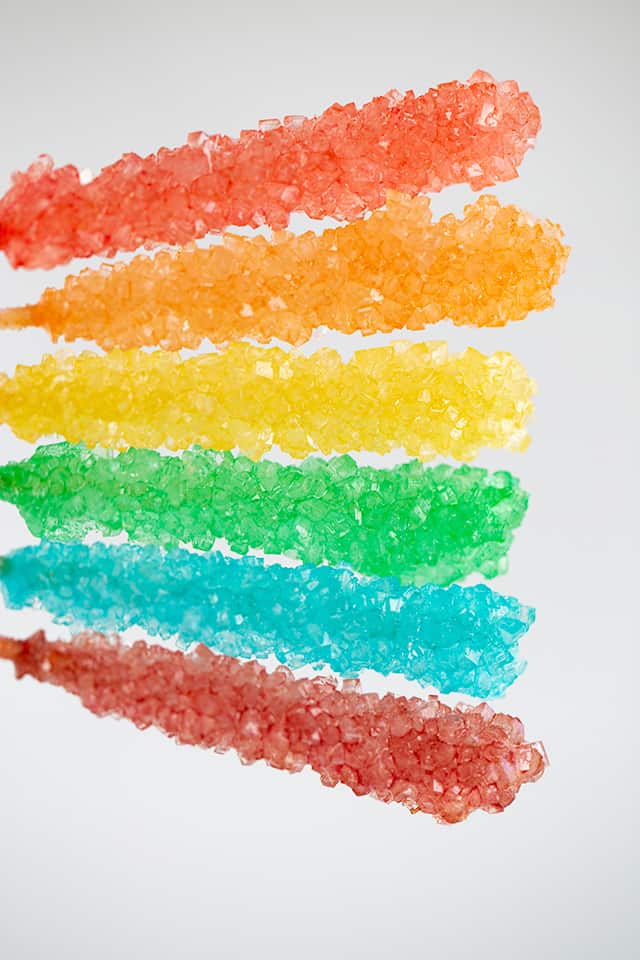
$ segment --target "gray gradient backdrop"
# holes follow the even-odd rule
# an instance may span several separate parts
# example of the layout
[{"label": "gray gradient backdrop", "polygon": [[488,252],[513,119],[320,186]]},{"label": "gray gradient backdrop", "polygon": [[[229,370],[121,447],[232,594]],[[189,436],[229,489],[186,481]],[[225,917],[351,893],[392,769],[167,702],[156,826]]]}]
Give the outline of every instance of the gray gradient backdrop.
[{"label": "gray gradient backdrop", "polygon": [[[10,3],[0,2],[0,183],[43,151],[95,171],[126,149],[146,153],[163,144],[177,144],[193,128],[235,133],[260,118],[319,111],[334,100],[365,100],[392,87],[417,90],[485,68],[532,91],[543,112],[543,131],[518,180],[496,189],[499,197],[561,222],[574,249],[554,310],[500,331],[455,330],[443,323],[424,338],[447,338],[454,348],[510,349],[540,382],[532,445],[526,455],[491,455],[478,462],[517,471],[532,494],[530,513],[512,552],[510,573],[494,585],[538,606],[539,619],[524,646],[531,665],[501,704],[524,719],[529,736],[545,740],[553,766],[502,816],[477,815],[453,829],[338,789],[326,791],[311,772],[295,776],[176,746],[155,732],[140,733],[126,723],[96,719],[61,691],[13,679],[8,665],[0,665],[0,955],[4,960],[210,957],[265,958],[380,957],[630,959],[638,955],[638,641],[635,591],[637,567],[637,392],[634,350],[637,188],[636,89],[637,8],[630,2],[446,3],[358,3],[198,2]],[[3,259],[0,263],[0,303],[26,303],[66,271],[12,273]],[[0,368],[35,361],[51,345],[44,334],[0,334]],[[6,549],[31,541],[13,507],[0,506],[0,548]],[[461,210],[471,191],[456,187],[434,199],[435,211]],[[0,612],[0,630],[25,632],[45,618]],[[0,449],[3,461],[29,452],[2,427]],[[379,678],[367,677],[368,688],[382,688]]]}]

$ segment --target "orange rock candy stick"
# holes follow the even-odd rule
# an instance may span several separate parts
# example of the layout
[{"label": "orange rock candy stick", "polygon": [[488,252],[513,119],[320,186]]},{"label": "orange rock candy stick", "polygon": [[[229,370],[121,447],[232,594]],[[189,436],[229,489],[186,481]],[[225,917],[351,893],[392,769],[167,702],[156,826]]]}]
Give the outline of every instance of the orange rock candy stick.
[{"label": "orange rock candy stick", "polygon": [[327,216],[350,221],[384,204],[388,189],[414,196],[466,181],[476,190],[515,177],[521,160],[534,141],[541,123],[538,108],[513,80],[497,84],[489,74],[477,71],[467,83],[447,82],[419,96],[393,91],[358,108],[353,104],[331,106],[317,118],[289,117],[261,122],[257,130],[242,131],[238,138],[193,133],[186,144],[174,149],[163,148],[145,159],[129,152],[89,181],[72,165],[54,168],[52,159],[42,156],[24,173],[15,174],[11,188],[0,201],[0,245],[13,267],[53,267],[78,257],[127,251],[160,243],[180,244],[233,225],[286,227],[292,211],[301,211],[316,219]]},{"label": "orange rock candy stick", "polygon": [[520,720],[494,711],[487,705],[450,708],[434,697],[424,699],[362,693],[356,681],[345,681],[341,688],[330,678],[297,679],[283,666],[270,673],[255,661],[247,662],[212,654],[203,645],[191,656],[139,642],[130,647],[96,634],[80,634],[70,643],[48,642],[41,631],[23,642],[0,638],[0,656],[13,661],[17,677],[28,675],[59,686],[76,695],[93,714],[125,717],[142,729],[153,725],[179,742],[224,752],[233,748],[246,764],[264,759],[271,766],[294,773],[310,765],[327,787],[345,783],[357,796],[370,795],[385,802],[400,802],[412,812],[426,812],[449,824],[463,820],[476,809],[499,813],[514,800],[521,785],[542,776],[546,757],[540,744],[526,743]]},{"label": "orange rock candy stick", "polygon": [[450,214],[432,224],[429,199],[389,194],[386,209],[347,226],[299,236],[278,233],[271,239],[226,234],[221,244],[203,250],[194,246],[104,266],[67,277],[63,289],[48,289],[35,305],[0,311],[0,327],[41,326],[57,337],[92,339],[106,349],[159,345],[169,350],[198,346],[204,338],[220,345],[246,336],[264,343],[274,337],[297,345],[307,340],[320,325],[348,333],[420,329],[447,317],[457,324],[498,326],[553,305],[552,289],[563,270],[567,255],[560,228],[548,221],[538,221],[513,206],[502,207],[495,198],[485,195],[467,207],[461,220]]}]

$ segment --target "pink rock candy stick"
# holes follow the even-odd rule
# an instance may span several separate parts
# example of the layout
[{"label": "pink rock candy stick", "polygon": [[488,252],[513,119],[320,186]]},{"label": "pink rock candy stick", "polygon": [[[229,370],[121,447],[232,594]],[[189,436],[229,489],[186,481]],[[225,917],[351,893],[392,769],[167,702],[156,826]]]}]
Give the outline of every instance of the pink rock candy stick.
[{"label": "pink rock candy stick", "polygon": [[90,632],[78,635],[69,643],[47,641],[40,631],[23,642],[0,637],[0,657],[14,661],[17,678],[27,675],[62,687],[80,697],[84,705],[98,716],[115,715],[131,720],[141,729],[154,725],[179,742],[222,751],[235,749],[245,764],[262,759],[275,768],[296,772],[310,765],[327,787],[345,783],[357,796],[369,794],[385,802],[400,802],[414,812],[430,813],[442,822],[459,822],[475,809],[499,812],[513,801],[521,785],[537,779],[544,771],[545,757],[542,746],[525,742],[522,722],[505,714],[496,713],[487,705],[450,708],[432,696],[428,700],[362,693],[356,681],[345,681],[340,688],[332,678],[297,679],[283,666],[270,673],[255,661],[245,662],[212,653],[202,645],[190,656],[138,641],[132,647]]},{"label": "pink rock candy stick", "polygon": [[384,205],[389,189],[412,196],[466,181],[476,190],[517,176],[517,167],[534,141],[540,125],[539,111],[528,93],[522,92],[514,81],[496,83],[490,75],[479,70],[466,82],[448,82],[417,96],[393,91],[358,108],[353,104],[331,106],[316,118],[291,117],[260,122],[257,130],[244,130],[237,138],[199,133],[190,135],[185,145],[172,149],[164,148],[144,158],[130,152],[88,181],[70,164],[56,169],[48,156],[39,157],[25,172],[14,174],[12,186],[0,201],[0,245],[13,267],[50,268],[80,256],[107,255],[161,243],[180,244],[233,225],[286,227],[292,211],[302,211],[312,218],[332,217],[349,221]]}]

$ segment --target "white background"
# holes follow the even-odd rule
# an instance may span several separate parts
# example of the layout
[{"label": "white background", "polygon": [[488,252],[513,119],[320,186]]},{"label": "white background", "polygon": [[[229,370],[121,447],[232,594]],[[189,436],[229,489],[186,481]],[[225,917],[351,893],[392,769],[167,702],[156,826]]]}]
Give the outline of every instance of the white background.
[{"label": "white background", "polygon": [[[511,571],[493,586],[538,606],[538,622],[523,645],[531,665],[500,706],[523,717],[530,738],[544,738],[552,764],[542,781],[524,789],[505,815],[478,814],[453,829],[352,794],[345,787],[326,791],[311,772],[293,776],[175,745],[155,732],[140,733],[126,723],[96,719],[63,691],[13,679],[9,665],[0,665],[0,956],[3,960],[210,957],[294,958],[421,956],[490,958],[632,958],[638,956],[638,636],[635,591],[637,568],[637,394],[635,359],[637,168],[637,8],[631,2],[439,3],[404,0],[388,3],[181,2],[19,3],[0,1],[0,190],[41,151],[95,171],[125,150],[145,152],[180,143],[191,129],[236,133],[263,117],[316,113],[335,100],[361,102],[392,87],[419,91],[482,67],[531,91],[542,110],[543,130],[518,179],[494,190],[500,198],[562,223],[574,251],[553,310],[498,331],[459,330],[443,323],[423,337],[448,339],[453,348],[511,349],[540,383],[531,447],[525,455],[493,454],[477,462],[515,471],[532,494],[531,508],[511,555]],[[66,271],[12,273],[4,260],[0,264],[0,304],[32,301]],[[0,334],[0,368],[35,362],[51,342],[33,331]],[[0,505],[0,549],[32,541],[13,507]],[[24,635],[45,618],[0,611],[0,630]],[[471,191],[454,187],[433,200],[435,212],[460,211]],[[28,455],[30,447],[0,427],[1,460]],[[384,688],[380,678],[367,677],[367,687]]]}]

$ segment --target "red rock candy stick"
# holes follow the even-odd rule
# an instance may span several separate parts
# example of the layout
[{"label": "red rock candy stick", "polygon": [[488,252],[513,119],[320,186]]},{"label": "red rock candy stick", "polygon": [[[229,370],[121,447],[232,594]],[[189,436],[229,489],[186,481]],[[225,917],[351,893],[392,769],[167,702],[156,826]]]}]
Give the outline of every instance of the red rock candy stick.
[{"label": "red rock candy stick", "polygon": [[330,217],[351,221],[367,210],[383,206],[388,189],[411,195],[438,191],[450,184],[468,182],[475,190],[515,177],[524,155],[534,141],[540,125],[539,111],[528,93],[521,92],[515,82],[496,83],[490,75],[478,70],[467,83],[445,83],[419,96],[391,92],[362,106],[335,104],[317,118],[289,117],[261,122],[257,130],[242,131],[238,138],[200,133],[190,135],[187,144],[174,149],[164,148],[144,158],[128,153],[86,183],[75,166],[54,167],[51,158],[41,157],[24,173],[15,174],[12,186],[0,201],[0,246],[13,266],[50,268],[78,257],[114,253],[162,243],[180,244],[233,225],[286,227],[292,211],[302,211],[314,218]]},{"label": "red rock candy stick", "polygon": [[475,809],[499,812],[513,801],[521,785],[541,776],[545,763],[543,747],[526,742],[520,720],[494,711],[487,705],[451,708],[437,700],[363,694],[356,681],[345,681],[341,688],[330,678],[297,679],[282,666],[271,673],[257,663],[215,655],[202,646],[191,656],[138,642],[129,647],[94,633],[79,634],[69,643],[47,641],[41,631],[23,642],[0,637],[0,657],[14,661],[17,678],[26,675],[58,685],[79,696],[85,706],[97,715],[117,715],[129,719],[142,729],[154,725],[181,743],[213,748],[219,753],[234,748],[245,763],[263,759],[272,766],[294,772],[310,764],[327,787],[345,783],[357,795],[370,794],[385,802],[401,802],[413,812],[426,812],[445,822],[459,822]]}]

